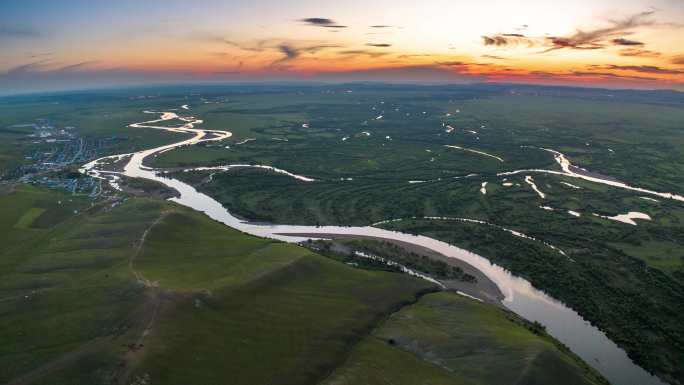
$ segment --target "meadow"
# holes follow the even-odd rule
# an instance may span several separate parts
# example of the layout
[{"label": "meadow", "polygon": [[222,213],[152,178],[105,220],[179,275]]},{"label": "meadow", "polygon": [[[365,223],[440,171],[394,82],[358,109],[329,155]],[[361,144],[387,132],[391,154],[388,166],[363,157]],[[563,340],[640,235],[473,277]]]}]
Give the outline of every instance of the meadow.
[{"label": "meadow", "polygon": [[[323,383],[328,384],[352,383],[369,384],[384,382],[400,384],[429,383],[440,384],[478,384],[501,383],[531,384],[540,383],[569,384],[606,384],[605,380],[599,377],[585,364],[565,355],[563,347],[556,344],[531,324],[500,308],[489,306],[452,293],[444,292],[425,295],[417,302],[392,315],[387,321],[355,348],[347,362]],[[428,370],[438,373],[425,383],[420,374]],[[388,364],[398,361],[402,364],[395,366]]]},{"label": "meadow", "polygon": [[[245,235],[179,205],[143,198],[121,198],[92,205],[86,198],[22,185],[0,191],[3,245],[0,261],[0,340],[0,381],[10,384],[219,383],[229,379],[232,384],[276,383],[281,384],[311,384],[336,378],[335,383],[358,383],[339,379],[358,358],[368,363],[368,348],[381,352],[380,366],[412,368],[412,375],[429,383],[493,383],[486,375],[474,382],[470,374],[453,367],[440,367],[424,355],[400,344],[377,343],[377,335],[385,330],[433,333],[434,324],[397,326],[394,320],[417,307],[431,306],[435,285],[403,274],[355,268],[297,246]],[[501,309],[449,294],[444,298],[462,307],[474,307],[468,320],[459,319],[457,306],[438,317],[462,324],[461,333],[469,336],[470,330],[488,324],[497,333],[481,345],[497,350],[502,337],[515,348],[500,352],[517,365],[502,367],[499,372],[512,377],[540,378],[573,372],[573,383],[592,384],[603,383],[601,377],[542,332]],[[486,358],[471,352],[461,337],[454,336],[440,343],[478,363]],[[526,363],[530,355],[549,355],[554,367],[529,370]],[[364,368],[364,376],[386,376],[374,368]]]}]

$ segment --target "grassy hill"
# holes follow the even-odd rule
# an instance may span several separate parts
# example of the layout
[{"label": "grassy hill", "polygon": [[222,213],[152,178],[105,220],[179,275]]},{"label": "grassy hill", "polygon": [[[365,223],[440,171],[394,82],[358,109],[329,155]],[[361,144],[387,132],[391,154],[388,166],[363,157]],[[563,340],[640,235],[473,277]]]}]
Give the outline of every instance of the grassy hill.
[{"label": "grassy hill", "polygon": [[[475,301],[450,292],[442,292],[425,295],[415,304],[406,307],[394,314],[381,326],[355,348],[349,360],[327,380],[325,384],[375,384],[379,383],[408,384],[422,383],[451,384],[570,384],[604,383],[602,379],[584,364],[568,355],[554,341],[528,322],[505,310]],[[416,373],[431,373],[426,382]]]}]

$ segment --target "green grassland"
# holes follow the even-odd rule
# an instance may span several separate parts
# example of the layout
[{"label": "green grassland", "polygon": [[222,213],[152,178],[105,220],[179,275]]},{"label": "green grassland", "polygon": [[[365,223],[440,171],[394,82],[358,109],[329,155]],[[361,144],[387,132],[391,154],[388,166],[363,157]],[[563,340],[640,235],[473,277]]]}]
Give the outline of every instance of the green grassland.
[{"label": "green grassland", "polygon": [[[21,186],[3,189],[0,195],[0,215],[3,246],[0,259],[0,382],[22,384],[200,383],[256,384],[261,383],[318,383],[345,367],[352,358],[367,350],[371,335],[391,314],[420,299],[424,293],[436,290],[432,284],[406,275],[358,269],[319,255],[301,247],[244,235],[191,210],[166,202],[136,198],[95,203],[56,191]],[[446,371],[418,354],[393,348],[389,353],[384,343],[378,365],[412,367],[414,376],[430,383],[470,383],[461,373]],[[473,329],[490,322],[511,330],[511,344],[529,344],[532,339],[545,346],[548,337],[529,334],[521,324],[508,321],[506,314],[496,309],[496,315],[472,325]],[[555,367],[545,376],[579,370],[574,357],[567,352],[562,370]],[[521,351],[510,351],[513,360]]]},{"label": "green grassland", "polygon": [[[423,383],[413,370],[429,370],[442,374],[437,383],[446,384],[533,384],[542,383],[565,384],[599,384],[605,381],[585,364],[569,356],[542,332],[533,332],[525,321],[502,309],[489,306],[451,293],[443,292],[424,296],[415,304],[404,308],[395,314],[354,350],[344,366],[338,368],[326,382],[328,384]],[[401,365],[391,366],[384,363],[385,359],[389,361],[401,360]],[[426,360],[432,366],[423,369]]]},{"label": "green grassland", "polygon": [[0,128],[0,151],[0,170],[7,170],[19,164],[23,158],[24,151],[29,145],[17,146],[17,144],[26,141],[26,137],[34,131],[31,127],[11,127],[2,125]]},{"label": "green grassland", "polygon": [[[205,126],[231,130],[236,125],[235,143],[250,136],[258,140],[238,147],[204,149],[188,148],[165,153],[155,160],[157,166],[168,167],[183,164],[201,165],[248,161],[271,164],[297,173],[321,178],[358,177],[412,178],[429,179],[471,172],[484,174],[520,168],[551,167],[554,159],[547,153],[523,150],[519,147],[528,145],[558,149],[566,153],[579,165],[648,188],[665,191],[682,191],[684,180],[676,169],[684,160],[684,141],[680,132],[684,112],[680,106],[545,96],[493,94],[484,91],[476,98],[460,88],[445,95],[436,91],[426,95],[416,92],[362,92],[351,94],[327,94],[319,95],[284,93],[280,95],[280,104],[274,104],[272,95],[244,97],[244,101],[198,108],[197,114],[216,118]],[[482,150],[502,157],[507,161],[502,165],[494,160],[444,149],[442,144],[453,144]],[[243,134],[243,120],[256,115],[262,118],[250,126],[250,131]],[[450,135],[444,131],[443,121],[456,128]],[[273,141],[272,137],[287,138],[288,142]],[[371,132],[371,136],[358,136],[363,131]],[[310,128],[302,128],[301,123],[309,123]],[[437,151],[433,155],[424,150]],[[475,130],[476,135],[464,130]],[[373,119],[382,114],[382,120]]]},{"label": "green grassland", "polygon": [[254,280],[295,262],[305,256],[312,256],[306,249],[274,241],[269,241],[253,237],[248,237],[236,231],[226,231],[225,226],[217,222],[206,221],[200,214],[174,212],[164,217],[148,236],[144,247],[136,260],[136,266],[146,278],[153,281],[166,288],[182,290],[212,290],[237,285]]},{"label": "green grassland", "polygon": [[[350,347],[366,335],[375,324],[401,304],[411,302],[419,292],[429,289],[429,284],[401,275],[358,270],[313,254],[299,247],[287,245],[274,246],[260,240],[243,245],[238,244],[247,237],[239,234],[212,244],[221,249],[223,254],[218,267],[211,262],[217,251],[193,250],[189,256],[175,248],[191,239],[195,244],[211,241],[205,236],[211,225],[183,235],[172,232],[178,218],[169,218],[150,234],[152,240],[157,233],[166,250],[165,264],[174,265],[178,259],[181,265],[172,269],[176,272],[149,273],[147,253],[140,254],[144,277],[160,282],[171,281],[183,295],[172,305],[161,309],[157,329],[150,335],[148,352],[136,370],[136,376],[167,384],[207,383],[256,384],[274,383],[293,384],[316,383],[342,362]],[[184,218],[183,229],[194,223]],[[224,273],[220,279],[216,278],[216,271]],[[184,263],[188,258],[196,261],[192,264]],[[147,247],[154,248],[156,244],[150,243]]]},{"label": "green grassland", "polygon": [[37,218],[41,216],[46,210],[44,208],[32,207],[23,215],[19,219],[15,225],[15,227],[22,229],[29,228]]},{"label": "green grassland", "polygon": [[[127,318],[140,299],[141,289],[129,277],[125,263],[134,241],[149,223],[160,204],[151,202],[132,202],[114,210],[107,210],[103,207],[89,208],[89,203],[58,192],[21,187],[11,192],[2,192],[1,201],[3,245],[0,257],[0,338],[3,342],[0,348],[0,381],[4,383],[43,365],[71,354],[78,358],[81,354],[93,355],[93,360],[105,360],[107,365],[73,373],[78,376],[69,380],[84,383],[96,383],[92,376],[100,376],[102,371],[112,370],[118,364],[112,357],[117,345],[126,341]],[[45,210],[29,227],[15,227],[15,223],[27,213],[35,212],[36,206]],[[101,213],[96,215],[88,214],[93,208]],[[68,211],[61,207],[68,204],[72,205]],[[40,228],[33,227],[40,221]]]}]

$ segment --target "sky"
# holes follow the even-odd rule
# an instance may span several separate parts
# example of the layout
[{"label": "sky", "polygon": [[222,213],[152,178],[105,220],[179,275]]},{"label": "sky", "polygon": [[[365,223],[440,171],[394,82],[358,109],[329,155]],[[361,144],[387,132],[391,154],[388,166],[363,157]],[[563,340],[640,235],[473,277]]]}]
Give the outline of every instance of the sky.
[{"label": "sky", "polygon": [[70,1],[0,0],[0,94],[123,85],[218,82],[309,81],[322,82],[375,81],[440,84],[495,82],[622,88],[675,89],[684,91],[684,0],[583,0],[561,1],[535,0],[375,0],[357,1],[265,0],[239,1],[198,0]]}]

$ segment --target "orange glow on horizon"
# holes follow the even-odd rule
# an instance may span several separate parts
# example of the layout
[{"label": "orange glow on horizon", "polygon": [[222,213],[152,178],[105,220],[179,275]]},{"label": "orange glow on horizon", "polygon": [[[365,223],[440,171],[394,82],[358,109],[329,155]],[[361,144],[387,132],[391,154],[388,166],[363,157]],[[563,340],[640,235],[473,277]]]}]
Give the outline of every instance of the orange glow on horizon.
[{"label": "orange glow on horizon", "polygon": [[[560,8],[541,0],[523,0],[521,4],[491,0],[476,3],[430,0],[418,8],[408,0],[382,1],[365,5],[363,13],[353,4],[340,4],[330,22],[339,24],[332,28],[305,22],[302,15],[315,15],[321,10],[304,5],[282,10],[273,4],[264,8],[222,6],[226,19],[221,18],[221,9],[192,9],[194,19],[185,17],[186,7],[161,9],[172,22],[152,19],[140,26],[132,20],[143,16],[127,14],[124,19],[109,20],[93,17],[90,34],[77,29],[25,41],[10,42],[0,63],[0,86],[5,82],[19,83],[28,77],[77,79],[80,74],[93,78],[117,75],[124,80],[128,75],[136,79],[260,80],[265,79],[370,79],[399,81],[458,82],[535,82],[553,84],[684,89],[684,6],[672,5],[665,0],[653,0],[661,7],[657,10],[641,0],[606,0],[599,5],[588,0],[578,0],[581,4],[565,4]],[[98,6],[107,17],[116,4]],[[66,19],[63,26],[69,27],[73,21]],[[497,8],[497,13],[490,12],[490,5]],[[260,23],[250,22],[258,15]],[[78,19],[83,25],[92,21]]]}]

